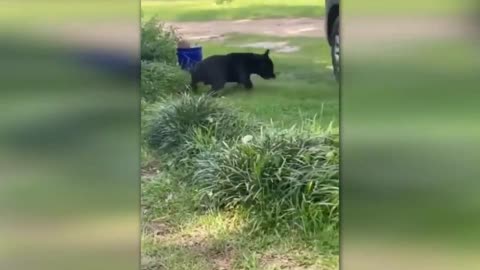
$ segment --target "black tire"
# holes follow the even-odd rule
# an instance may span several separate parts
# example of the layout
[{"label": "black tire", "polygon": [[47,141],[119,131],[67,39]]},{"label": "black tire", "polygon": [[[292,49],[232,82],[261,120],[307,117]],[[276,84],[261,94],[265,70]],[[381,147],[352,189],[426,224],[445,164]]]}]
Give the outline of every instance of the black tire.
[{"label": "black tire", "polygon": [[334,22],[332,26],[332,30],[330,36],[330,40],[332,41],[331,50],[331,57],[334,75],[337,82],[340,82],[341,72],[340,63],[341,65],[340,56],[340,21],[339,17],[337,17]]}]

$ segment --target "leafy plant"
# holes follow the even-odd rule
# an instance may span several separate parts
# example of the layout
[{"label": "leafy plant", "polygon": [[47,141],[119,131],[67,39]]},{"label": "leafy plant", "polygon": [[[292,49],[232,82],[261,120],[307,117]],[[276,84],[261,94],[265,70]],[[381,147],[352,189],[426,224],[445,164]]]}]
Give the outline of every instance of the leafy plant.
[{"label": "leafy plant", "polygon": [[298,133],[293,129],[283,131],[264,132],[258,135],[246,136],[238,142],[232,145],[224,144],[216,153],[205,153],[197,158],[196,164],[197,168],[193,180],[202,187],[200,191],[208,202],[214,207],[223,208],[245,207],[254,217],[253,227],[258,229],[267,228],[275,228],[279,225],[286,222],[297,226],[306,232],[318,229],[324,224],[338,224],[338,194],[339,170],[338,147],[332,144],[334,134],[317,135]]},{"label": "leafy plant", "polygon": [[177,66],[172,65],[162,62],[152,62],[142,61],[141,66],[141,87],[142,97],[145,101],[150,103],[158,101],[163,97],[173,94],[182,93],[188,91],[189,77],[188,73],[182,70]]},{"label": "leafy plant", "polygon": [[142,22],[141,29],[141,60],[164,62],[170,64],[175,65],[177,61],[176,56],[176,45],[178,38],[175,29],[171,27],[167,28],[157,17],[154,17],[145,22]]},{"label": "leafy plant", "polygon": [[[177,98],[165,100],[156,105],[147,116],[146,138],[150,147],[162,155],[170,154],[184,159],[193,157],[199,150],[200,145],[206,145],[226,141],[240,136],[245,130],[250,128],[249,124],[235,111],[221,104],[215,99],[205,95],[198,97],[185,94]],[[200,135],[204,137],[202,143]]]}]

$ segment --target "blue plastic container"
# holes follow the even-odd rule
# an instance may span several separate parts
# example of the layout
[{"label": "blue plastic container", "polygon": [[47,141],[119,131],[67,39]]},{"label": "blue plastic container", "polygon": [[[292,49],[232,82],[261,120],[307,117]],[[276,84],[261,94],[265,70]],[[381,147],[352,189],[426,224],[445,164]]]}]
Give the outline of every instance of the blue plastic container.
[{"label": "blue plastic container", "polygon": [[182,69],[187,70],[191,70],[198,62],[202,61],[203,56],[202,51],[202,47],[198,46],[200,47],[186,48],[177,48],[177,54],[178,62]]}]

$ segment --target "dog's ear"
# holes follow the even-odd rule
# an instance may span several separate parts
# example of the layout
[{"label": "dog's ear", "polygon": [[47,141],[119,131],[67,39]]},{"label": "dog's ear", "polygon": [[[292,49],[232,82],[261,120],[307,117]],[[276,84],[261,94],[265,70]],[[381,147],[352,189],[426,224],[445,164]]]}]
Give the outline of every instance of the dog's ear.
[{"label": "dog's ear", "polygon": [[267,49],[264,54],[264,56],[267,56],[268,58],[270,50],[268,49]]}]

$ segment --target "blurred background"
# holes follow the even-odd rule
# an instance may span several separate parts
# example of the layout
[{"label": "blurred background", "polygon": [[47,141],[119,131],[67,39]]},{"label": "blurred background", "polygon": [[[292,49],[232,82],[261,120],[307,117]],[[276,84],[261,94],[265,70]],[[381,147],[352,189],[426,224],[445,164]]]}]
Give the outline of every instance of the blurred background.
[{"label": "blurred background", "polygon": [[[25,0],[21,1],[0,1],[0,60],[2,88],[0,102],[0,269],[135,269],[139,267],[139,109],[138,84],[140,1],[124,0],[68,1]],[[473,0],[361,1],[344,0],[341,7],[342,25],[341,142],[342,146],[341,203],[341,269],[479,269],[478,251],[480,236],[480,205],[478,173],[479,152],[478,93],[480,60],[479,41],[479,3]]]},{"label": "blurred background", "polygon": [[40,1],[0,1],[0,33],[2,41],[0,47],[0,80],[2,84],[0,107],[0,240],[0,269],[137,269],[139,264],[139,84],[139,1]]},{"label": "blurred background", "polygon": [[480,64],[479,43],[479,1],[460,0],[416,1],[344,1],[341,5],[342,23],[342,47],[341,148],[342,152],[341,165],[341,268],[349,269],[480,269],[480,262],[477,255],[480,241],[480,198],[477,193],[480,187],[478,163],[479,159],[478,92]]}]

